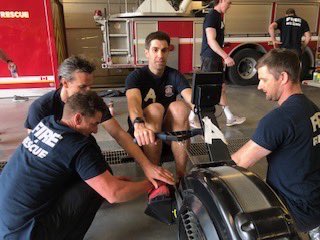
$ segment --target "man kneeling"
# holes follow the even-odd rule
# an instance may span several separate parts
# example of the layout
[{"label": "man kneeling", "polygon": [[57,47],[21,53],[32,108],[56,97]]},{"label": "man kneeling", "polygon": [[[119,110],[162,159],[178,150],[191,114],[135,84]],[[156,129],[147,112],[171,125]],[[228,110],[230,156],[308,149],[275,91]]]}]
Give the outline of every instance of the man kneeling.
[{"label": "man kneeling", "polygon": [[299,80],[300,74],[300,62],[297,54],[291,51],[283,49],[273,49],[262,57],[257,64],[258,75],[260,80],[258,89],[266,93],[266,100],[278,102],[279,107],[273,110],[261,119],[255,132],[250,141],[231,156],[237,165],[246,168],[252,166],[259,161],[266,157],[268,161],[267,182],[287,204],[299,230],[304,231],[309,231],[310,238],[314,240],[319,240],[320,234],[320,143],[314,140],[320,135],[320,111],[318,107],[303,94]]},{"label": "man kneeling", "polygon": [[0,239],[82,239],[91,224],[96,213],[104,199],[111,203],[128,201],[135,198],[151,189],[152,185],[149,181],[134,182],[122,180],[112,175],[112,171],[105,161],[95,139],[91,134],[96,133],[103,113],[107,110],[105,103],[96,93],[89,91],[85,93],[77,93],[68,98],[63,111],[62,120],[55,120],[53,115],[46,117],[34,128],[17,149],[5,167],[0,177]]}]

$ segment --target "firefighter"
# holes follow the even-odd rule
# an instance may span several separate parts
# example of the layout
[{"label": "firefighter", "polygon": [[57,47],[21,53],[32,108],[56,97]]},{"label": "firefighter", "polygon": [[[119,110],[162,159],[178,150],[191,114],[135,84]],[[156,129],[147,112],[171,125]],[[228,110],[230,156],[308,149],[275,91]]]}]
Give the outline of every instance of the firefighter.
[{"label": "firefighter", "polygon": [[[224,69],[223,62],[229,67],[235,65],[234,60],[223,50],[224,38],[224,23],[222,20],[222,14],[225,14],[231,5],[231,0],[215,0],[215,5],[213,9],[206,15],[203,25],[203,38],[201,52],[201,70],[205,72],[223,72]],[[245,122],[247,118],[237,116],[232,113],[228,105],[226,93],[226,86],[227,85],[223,84],[222,92],[221,96],[220,103],[224,111],[226,118],[226,126],[232,126],[241,124]],[[192,120],[193,115],[192,113],[190,119]]]},{"label": "firefighter", "polygon": [[[142,146],[147,157],[155,164],[159,164],[162,148],[162,141],[155,139],[155,133],[165,131],[179,131],[189,129],[188,116],[192,107],[191,100],[192,91],[188,82],[184,76],[175,69],[166,66],[169,53],[170,38],[166,33],[158,31],[151,33],[146,37],[145,44],[145,54],[148,60],[148,65],[132,72],[126,79],[126,95],[128,103],[129,119],[128,117],[129,131],[137,139],[137,143]],[[180,179],[185,174],[187,159],[187,154],[184,146],[176,142],[172,142],[171,147],[176,163],[176,167],[177,179]],[[185,101],[175,99],[179,93]]]},{"label": "firefighter", "polygon": [[122,177],[114,177],[110,168],[105,161],[100,148],[91,133],[97,133],[98,126],[107,107],[102,98],[92,91],[74,94],[66,100],[61,120],[51,116],[47,116],[38,123],[17,149],[3,170],[0,176],[0,239],[52,239],[56,240],[63,239],[82,239],[90,226],[104,198],[110,203],[129,201],[149,191],[154,187],[149,181],[132,182]]},{"label": "firefighter", "polygon": [[247,168],[253,165],[260,160],[266,157],[268,162],[267,182],[286,202],[299,230],[304,231],[309,231],[310,238],[320,240],[320,140],[320,111],[318,107],[305,96],[302,92],[299,79],[300,77],[300,65],[298,55],[292,51],[284,49],[273,49],[260,59],[257,66],[259,79],[258,89],[266,93],[266,100],[278,102],[279,107],[273,110],[260,120],[257,128],[250,141],[231,156],[238,166]]},{"label": "firefighter", "polygon": [[[93,72],[95,68],[92,64],[85,59],[75,56],[67,58],[60,66],[58,74],[61,84],[61,88],[48,93],[35,100],[30,107],[28,113],[25,123],[25,127],[31,131],[45,116],[54,115],[56,119],[61,119],[64,105],[68,98],[74,94],[80,92],[84,92],[89,90],[93,82]],[[171,172],[154,164],[152,164],[142,151],[133,141],[132,137],[127,132],[122,129],[117,120],[112,117],[108,110],[103,116],[101,123],[105,129],[119,144],[131,156],[138,162],[147,177],[154,185],[157,189],[157,183],[155,179],[163,181],[169,184],[174,184],[174,179]]]},{"label": "firefighter", "polygon": [[[280,47],[295,50],[301,58],[303,51],[308,44],[311,39],[311,35],[308,23],[303,19],[297,16],[294,9],[290,8],[286,12],[286,16],[270,24],[269,29],[269,33],[271,37],[271,41],[273,42],[274,49]],[[276,28],[280,30],[280,41],[276,41],[275,32]],[[304,35],[304,41],[301,40]]]}]

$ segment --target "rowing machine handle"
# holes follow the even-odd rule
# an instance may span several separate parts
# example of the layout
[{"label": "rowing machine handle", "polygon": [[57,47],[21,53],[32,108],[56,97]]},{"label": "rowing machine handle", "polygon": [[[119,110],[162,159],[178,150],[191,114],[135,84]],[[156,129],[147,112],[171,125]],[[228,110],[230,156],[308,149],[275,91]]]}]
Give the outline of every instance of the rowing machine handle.
[{"label": "rowing machine handle", "polygon": [[[194,129],[182,131],[178,131],[166,132],[155,133],[156,137],[164,141],[181,141],[186,140],[197,135],[203,135],[203,131],[201,128],[198,128]],[[137,143],[136,139],[134,137],[134,142]]]}]

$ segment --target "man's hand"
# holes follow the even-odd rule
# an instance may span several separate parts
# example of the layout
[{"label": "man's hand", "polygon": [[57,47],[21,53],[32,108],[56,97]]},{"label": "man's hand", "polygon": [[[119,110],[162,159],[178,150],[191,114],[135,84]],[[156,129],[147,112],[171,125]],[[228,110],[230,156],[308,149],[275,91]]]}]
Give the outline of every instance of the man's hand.
[{"label": "man's hand", "polygon": [[235,66],[235,63],[233,59],[229,56],[227,56],[224,60],[225,64],[229,67],[233,66],[234,64]]},{"label": "man's hand", "polygon": [[282,42],[276,40],[272,40],[273,46],[275,48],[279,48],[279,45],[283,44],[282,43]]},{"label": "man's hand", "polygon": [[16,65],[13,61],[9,60],[7,61],[8,67],[8,69],[11,73],[11,71],[16,70]]},{"label": "man's hand", "polygon": [[151,163],[144,167],[143,166],[143,170],[145,174],[148,179],[153,185],[156,188],[158,188],[158,181],[156,180],[159,180],[168,184],[173,185],[175,183],[173,175],[170,171],[166,169]]},{"label": "man's hand", "polygon": [[155,135],[153,131],[145,127],[144,123],[135,123],[134,126],[134,136],[139,146],[141,146],[155,143],[156,140]]}]

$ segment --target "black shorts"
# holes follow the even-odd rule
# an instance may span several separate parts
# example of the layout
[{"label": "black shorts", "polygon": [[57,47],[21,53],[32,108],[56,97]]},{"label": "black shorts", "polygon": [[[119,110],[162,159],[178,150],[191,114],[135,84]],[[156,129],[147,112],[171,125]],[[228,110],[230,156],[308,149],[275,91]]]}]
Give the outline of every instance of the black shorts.
[{"label": "black shorts", "polygon": [[201,57],[201,62],[202,62],[201,66],[201,70],[205,72],[223,72],[223,63],[221,59],[218,60],[213,58],[207,57]]}]

